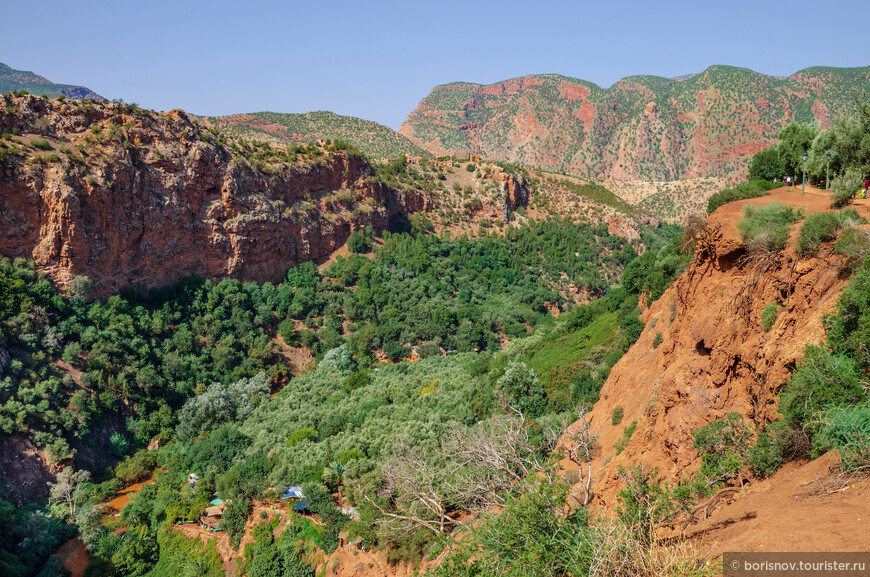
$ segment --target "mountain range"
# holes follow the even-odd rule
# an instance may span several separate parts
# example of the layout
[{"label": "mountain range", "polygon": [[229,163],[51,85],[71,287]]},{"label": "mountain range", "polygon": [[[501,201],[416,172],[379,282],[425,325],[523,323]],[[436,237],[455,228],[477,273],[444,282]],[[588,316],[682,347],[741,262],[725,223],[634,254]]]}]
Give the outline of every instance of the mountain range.
[{"label": "mountain range", "polygon": [[0,63],[0,93],[22,90],[39,95],[44,95],[51,98],[56,98],[62,95],[68,98],[77,99],[106,100],[87,87],[54,83],[47,79],[30,71],[16,70],[5,64]]},{"label": "mountain range", "polygon": [[703,176],[743,175],[751,155],[774,144],[779,131],[792,120],[827,127],[835,116],[852,111],[855,99],[870,87],[870,67],[854,68],[812,67],[782,79],[731,66],[712,66],[701,73],[672,79],[653,76],[628,76],[606,89],[586,81],[558,75],[532,75],[487,85],[458,82],[435,87],[410,115],[398,132],[434,155],[476,155],[584,176],[632,180],[672,180]]},{"label": "mountain range", "polygon": [[[757,152],[773,145],[780,130],[793,120],[826,128],[836,116],[851,113],[856,99],[870,88],[870,68],[809,67],[786,77],[770,76],[739,67],[714,65],[699,73],[673,78],[643,75],[626,77],[607,89],[584,80],[553,74],[524,76],[487,85],[459,81],[435,87],[408,116],[398,132],[372,121],[321,111],[300,114],[261,112],[200,118],[203,122],[232,136],[278,144],[302,144],[320,139],[346,141],[370,157],[472,155],[591,178],[608,178],[624,181],[669,181],[701,177],[743,178],[749,158]],[[31,72],[18,71],[0,63],[0,92],[19,90],[55,97],[102,99],[86,87],[55,84]]]}]

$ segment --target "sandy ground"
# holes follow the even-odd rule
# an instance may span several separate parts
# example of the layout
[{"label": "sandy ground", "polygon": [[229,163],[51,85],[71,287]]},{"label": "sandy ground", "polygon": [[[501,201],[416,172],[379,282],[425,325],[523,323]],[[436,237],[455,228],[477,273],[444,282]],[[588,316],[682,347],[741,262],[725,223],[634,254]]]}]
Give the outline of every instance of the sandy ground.
[{"label": "sandy ground", "polygon": [[715,557],[726,551],[764,552],[867,551],[870,547],[870,478],[864,477],[845,478],[838,474],[836,459],[832,453],[810,462],[786,464],[773,478],[755,483],[731,503],[687,532],[712,548]]}]

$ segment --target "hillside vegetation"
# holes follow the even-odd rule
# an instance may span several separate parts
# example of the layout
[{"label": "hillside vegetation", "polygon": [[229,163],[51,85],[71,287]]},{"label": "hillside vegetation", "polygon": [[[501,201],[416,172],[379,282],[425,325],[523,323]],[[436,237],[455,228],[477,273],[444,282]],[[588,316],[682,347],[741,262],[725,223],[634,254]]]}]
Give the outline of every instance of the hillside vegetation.
[{"label": "hillside vegetation", "polygon": [[[182,543],[169,538],[171,522],[196,516],[213,489],[238,505],[228,509],[223,521],[233,543],[240,539],[252,499],[274,499],[274,487],[307,482],[306,495],[325,494],[319,518],[332,520],[313,542],[328,554],[335,547],[337,531],[350,520],[333,514],[335,505],[319,482],[347,495],[360,509],[361,521],[351,527],[368,546],[389,545],[397,558],[418,559],[431,539],[422,528],[413,539],[398,538],[385,520],[409,503],[375,500],[385,486],[384,474],[402,451],[421,452],[457,426],[476,432],[480,419],[507,418],[500,402],[522,407],[527,419],[538,419],[558,435],[559,415],[578,403],[593,402],[602,379],[643,327],[636,315],[637,294],[680,272],[676,267],[631,261],[633,250],[613,253],[626,268],[623,285],[600,302],[565,313],[555,325],[544,304],[564,302],[539,272],[540,263],[581,280],[589,273],[569,267],[595,259],[565,254],[555,240],[575,234],[587,251],[605,230],[556,222],[523,227],[504,237],[446,241],[423,231],[387,236],[371,258],[340,259],[323,273],[307,265],[289,271],[285,284],[191,281],[141,300],[132,293],[89,304],[79,297],[63,298],[26,261],[3,262],[3,347],[12,354],[3,382],[3,433],[30,433],[53,460],[90,473],[97,486],[77,481],[78,513],[61,501],[52,511],[78,526],[106,574],[136,574],[164,561]],[[108,436],[108,444],[97,449],[120,458],[156,438],[166,447],[156,454],[142,451],[117,468],[115,475],[124,481],[140,478],[157,464],[167,469],[125,510],[120,520],[131,529],[122,537],[104,533],[89,510],[115,483],[84,457],[93,442]],[[293,377],[271,343],[275,330],[293,344],[309,346],[320,361],[317,371]],[[534,353],[556,347],[573,333],[596,341],[560,357],[569,362],[556,373],[554,362]],[[201,476],[196,493],[182,489],[191,470]],[[126,425],[103,434],[116,414]],[[383,364],[379,351],[400,363]],[[522,252],[507,251],[516,242],[526,247]],[[676,254],[671,242],[659,254]],[[412,352],[419,362],[400,361]],[[448,506],[474,509],[470,502]],[[273,399],[267,393],[284,385]],[[454,498],[444,494],[445,507]]]},{"label": "hillside vegetation", "polygon": [[338,140],[348,142],[368,156],[375,158],[394,158],[401,155],[426,156],[427,152],[390,128],[375,122],[325,111],[317,111],[301,114],[262,112],[207,118],[207,122],[232,136],[275,143],[294,144],[303,144],[320,139]]},{"label": "hillside vegetation", "polygon": [[[547,195],[547,181],[534,184],[507,165],[414,167],[401,158],[361,171],[363,185],[401,195],[426,193],[435,207],[453,206],[454,198],[498,204],[506,218],[465,235],[437,235],[425,212],[384,223],[384,230],[359,226],[347,237],[349,252],[319,269],[309,262],[290,268],[277,283],[189,277],[156,291],[126,289],[106,298],[91,300],[95,285],[85,274],[72,277],[61,290],[32,260],[17,258],[0,260],[0,436],[35,448],[57,475],[45,475],[50,484],[3,484],[3,499],[39,502],[28,517],[3,501],[4,568],[9,575],[52,574],[51,547],[77,529],[93,558],[93,575],[168,575],[182,570],[214,575],[218,563],[234,563],[246,574],[309,574],[336,548],[341,530],[396,561],[420,560],[456,527],[454,516],[506,502],[515,478],[546,466],[548,455],[575,405],[593,403],[608,372],[641,331],[638,295],[657,296],[689,259],[677,249],[679,227],[638,227],[634,240],[612,234],[600,220],[522,217],[529,195]],[[106,165],[128,165],[160,175],[141,160],[171,170],[148,145],[148,126],[195,141],[197,150],[233,156],[237,169],[277,175],[270,186],[281,186],[281,171],[329,169],[329,162],[357,162],[342,145],[278,147],[235,140],[215,130],[204,130],[177,113],[167,117],[118,103],[102,111],[116,119],[94,127],[74,150],[49,123],[44,135],[29,133],[31,118],[7,111],[10,132],[3,135],[4,185],[28,171],[63,172],[95,189]],[[450,479],[434,474],[447,462],[459,465],[445,439],[454,432],[467,442],[482,435],[501,435],[502,427],[526,439],[521,456],[493,479],[484,501],[456,491],[457,484],[479,477],[480,462],[458,466]],[[411,530],[396,520],[420,507],[413,487],[402,481],[407,462],[418,463],[437,484],[440,514],[425,513]],[[229,503],[221,524],[228,544],[201,547],[183,537],[216,494]],[[107,528],[100,520],[103,503],[124,485],[157,475]],[[630,216],[631,210],[601,186],[566,184],[563,189],[590,204]],[[295,514],[274,499],[283,486],[301,483],[317,523]],[[80,109],[20,95],[8,101],[24,109],[47,107],[58,126]],[[274,538],[267,535],[271,521],[250,513],[262,503],[275,504],[283,527]],[[346,210],[342,190],[330,190],[316,199],[323,213]],[[469,179],[469,197],[439,177],[450,168]],[[308,354],[318,366],[308,373],[293,360]],[[337,505],[356,505],[360,518],[351,521]],[[576,308],[576,290],[596,301]],[[192,471],[200,477],[193,492],[186,481]],[[47,536],[38,543],[27,539],[36,530]],[[243,537],[256,546],[237,549]]]}]

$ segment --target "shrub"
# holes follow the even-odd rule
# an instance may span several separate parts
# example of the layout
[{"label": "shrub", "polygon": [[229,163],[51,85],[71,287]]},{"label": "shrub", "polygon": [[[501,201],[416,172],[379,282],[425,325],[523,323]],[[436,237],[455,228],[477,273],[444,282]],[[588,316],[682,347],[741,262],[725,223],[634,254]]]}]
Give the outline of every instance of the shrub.
[{"label": "shrub", "polygon": [[623,432],[623,434],[621,438],[614,446],[616,453],[614,454],[618,455],[622,452],[632,436],[636,429],[638,421],[633,421]]},{"label": "shrub", "polygon": [[349,235],[348,242],[348,248],[352,253],[359,254],[368,253],[371,249],[371,245],[366,235],[360,230],[356,230]]},{"label": "shrub", "polygon": [[725,189],[714,194],[708,200],[707,213],[711,214],[722,205],[741,200],[765,196],[769,194],[768,190],[781,187],[782,183],[775,185],[765,180],[746,182],[732,189]]},{"label": "shrub", "polygon": [[810,254],[817,251],[821,243],[833,240],[841,229],[848,228],[863,220],[855,209],[845,209],[837,212],[815,213],[808,215],[801,226],[796,245],[797,252],[801,254]]},{"label": "shrub", "polygon": [[864,376],[855,362],[851,359],[829,353],[823,346],[808,346],[803,357],[781,396],[780,411],[795,425],[813,429],[817,427],[816,418],[825,409],[831,406],[858,402],[866,396],[863,384]]},{"label": "shrub", "polygon": [[760,151],[754,155],[750,163],[749,170],[751,180],[760,180],[771,181],[775,178],[781,178],[785,171],[785,165],[780,156],[776,146]]},{"label": "shrub", "polygon": [[737,476],[744,467],[744,457],[749,447],[753,436],[751,428],[745,423],[739,413],[731,412],[723,418],[711,422],[693,431],[693,446],[701,455],[702,461],[699,472],[706,482],[721,480]]},{"label": "shrub", "polygon": [[373,381],[372,373],[368,370],[357,370],[342,381],[341,386],[344,390],[350,391],[367,386]]},{"label": "shrub", "polygon": [[614,426],[619,425],[622,421],[624,414],[624,408],[618,405],[613,408],[611,419],[611,424]]},{"label": "shrub", "polygon": [[325,355],[318,367],[327,370],[333,370],[341,372],[348,372],[354,369],[355,365],[353,358],[353,352],[348,344],[343,344],[329,350]]},{"label": "shrub", "polygon": [[47,140],[41,139],[34,139],[31,143],[33,147],[43,150],[53,150],[50,144]]},{"label": "shrub", "polygon": [[844,471],[850,471],[870,467],[870,405],[864,405],[838,407],[831,409],[825,413],[822,419],[824,425],[814,441],[817,449],[822,450],[828,450],[839,449],[842,459],[841,466]]},{"label": "shrub", "polygon": [[409,349],[396,341],[389,341],[383,344],[383,351],[391,361],[396,362],[403,358],[409,353]]},{"label": "shrub", "polygon": [[86,276],[79,275],[74,277],[68,284],[67,289],[71,295],[78,297],[84,298],[86,299],[93,286],[93,282]]},{"label": "shrub", "polygon": [[865,368],[870,364],[870,300],[870,293],[867,289],[870,284],[870,269],[863,267],[858,270],[839,298],[837,313],[827,320],[828,328],[827,342],[834,353],[852,358]]},{"label": "shrub", "polygon": [[439,345],[432,343],[424,343],[417,346],[416,349],[418,356],[422,359],[440,355],[441,351],[441,347]]},{"label": "shrub", "polygon": [[545,408],[545,395],[543,386],[533,370],[528,368],[523,362],[509,362],[502,377],[497,381],[497,391],[503,396],[506,403],[525,414],[527,418],[539,416]]},{"label": "shrub", "polygon": [[661,343],[663,339],[662,333],[658,332],[655,336],[652,345],[654,349],[658,347]]},{"label": "shrub", "polygon": [[870,232],[862,228],[849,228],[840,235],[834,247],[835,252],[844,255],[853,261],[863,259],[870,251]]},{"label": "shrub", "polygon": [[832,190],[831,197],[831,208],[841,208],[846,206],[852,202],[854,198],[855,192],[846,188],[836,188]]},{"label": "shrub", "polygon": [[860,172],[856,169],[849,168],[842,176],[832,179],[831,208],[841,208],[851,203],[857,193],[863,187],[863,180]]},{"label": "shrub", "polygon": [[315,429],[311,427],[294,430],[288,436],[286,442],[286,447],[294,447],[304,440],[308,440],[312,442],[316,442],[318,438],[318,434]]},{"label": "shrub", "polygon": [[471,164],[466,165],[466,171],[470,173],[474,172],[476,169],[475,163],[474,165],[473,163]]},{"label": "shrub", "polygon": [[126,485],[140,481],[148,477],[157,465],[157,457],[155,452],[150,452],[145,450],[141,450],[119,463],[115,469],[115,477]]},{"label": "shrub", "polygon": [[743,210],[743,219],[737,225],[742,240],[749,244],[751,248],[759,249],[770,252],[778,252],[785,248],[788,238],[791,225],[802,217],[802,210],[783,205],[777,202],[772,202],[766,205],[746,205]]},{"label": "shrub", "polygon": [[778,315],[779,311],[779,305],[773,301],[764,308],[761,314],[761,323],[762,327],[765,332],[769,331],[773,326]]},{"label": "shrub", "polygon": [[278,326],[278,332],[284,340],[287,345],[292,347],[296,347],[300,345],[300,339],[299,334],[295,329],[295,325],[292,318],[286,318]]},{"label": "shrub", "polygon": [[748,451],[745,458],[746,462],[753,474],[759,477],[765,477],[773,474],[783,461],[783,452],[781,443],[777,438],[766,431],[759,432],[755,443]]},{"label": "shrub", "polygon": [[[625,481],[625,486],[617,495],[618,504],[616,510],[619,519],[642,544],[644,548],[650,547],[655,541],[656,528],[688,512],[690,505],[688,492],[684,486],[676,486],[662,485],[654,481],[658,473],[654,470],[646,470],[641,466],[627,468],[618,468],[618,475]],[[621,574],[624,567],[613,567],[612,572],[601,574]],[[627,574],[638,575],[646,574],[644,570],[634,570]]]}]

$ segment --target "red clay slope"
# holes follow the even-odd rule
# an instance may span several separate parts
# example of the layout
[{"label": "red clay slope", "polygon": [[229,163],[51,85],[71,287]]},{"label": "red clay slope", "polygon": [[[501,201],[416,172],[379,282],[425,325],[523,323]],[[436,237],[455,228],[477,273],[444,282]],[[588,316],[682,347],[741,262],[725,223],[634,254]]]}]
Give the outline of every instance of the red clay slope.
[{"label": "red clay slope", "polygon": [[[689,269],[642,315],[647,326],[638,340],[613,369],[590,416],[593,431],[600,435],[601,452],[592,464],[596,505],[612,511],[621,485],[616,469],[640,464],[658,471],[660,480],[673,482],[691,475],[700,461],[692,445],[692,431],[730,411],[758,419],[775,416],[775,398],[807,344],[817,343],[825,338],[821,317],[832,310],[847,280],[839,276],[843,258],[836,254],[801,259],[787,248],[774,268],[765,275],[746,309],[739,308],[734,298],[746,280],[747,267],[738,260],[746,252],[735,231],[744,204],[764,204],[773,200],[803,208],[806,213],[829,210],[828,194],[809,187],[804,197],[796,187],[775,191],[771,196],[734,203],[721,208],[708,219],[715,231],[707,241],[699,241],[695,258]],[[707,529],[702,538],[719,542],[719,550],[802,550],[806,549],[859,550],[867,547],[866,530],[858,531],[870,516],[870,506],[864,498],[870,489],[870,480],[856,481],[853,487],[834,495],[814,496],[807,482],[821,476],[819,486],[835,481],[828,469],[832,456],[807,464],[791,464],[769,481],[751,484],[736,501],[693,530]],[[766,333],[760,326],[760,312],[770,301],[784,304],[773,328]],[[637,421],[637,429],[619,456],[613,447],[632,421]],[[625,410],[621,424],[611,426],[611,415],[617,404]],[[870,200],[857,200],[855,207],[865,216],[870,216]],[[754,519],[731,523],[753,511]],[[658,348],[652,345],[659,332],[663,338]],[[716,529],[716,523],[724,523],[729,527]]]}]

